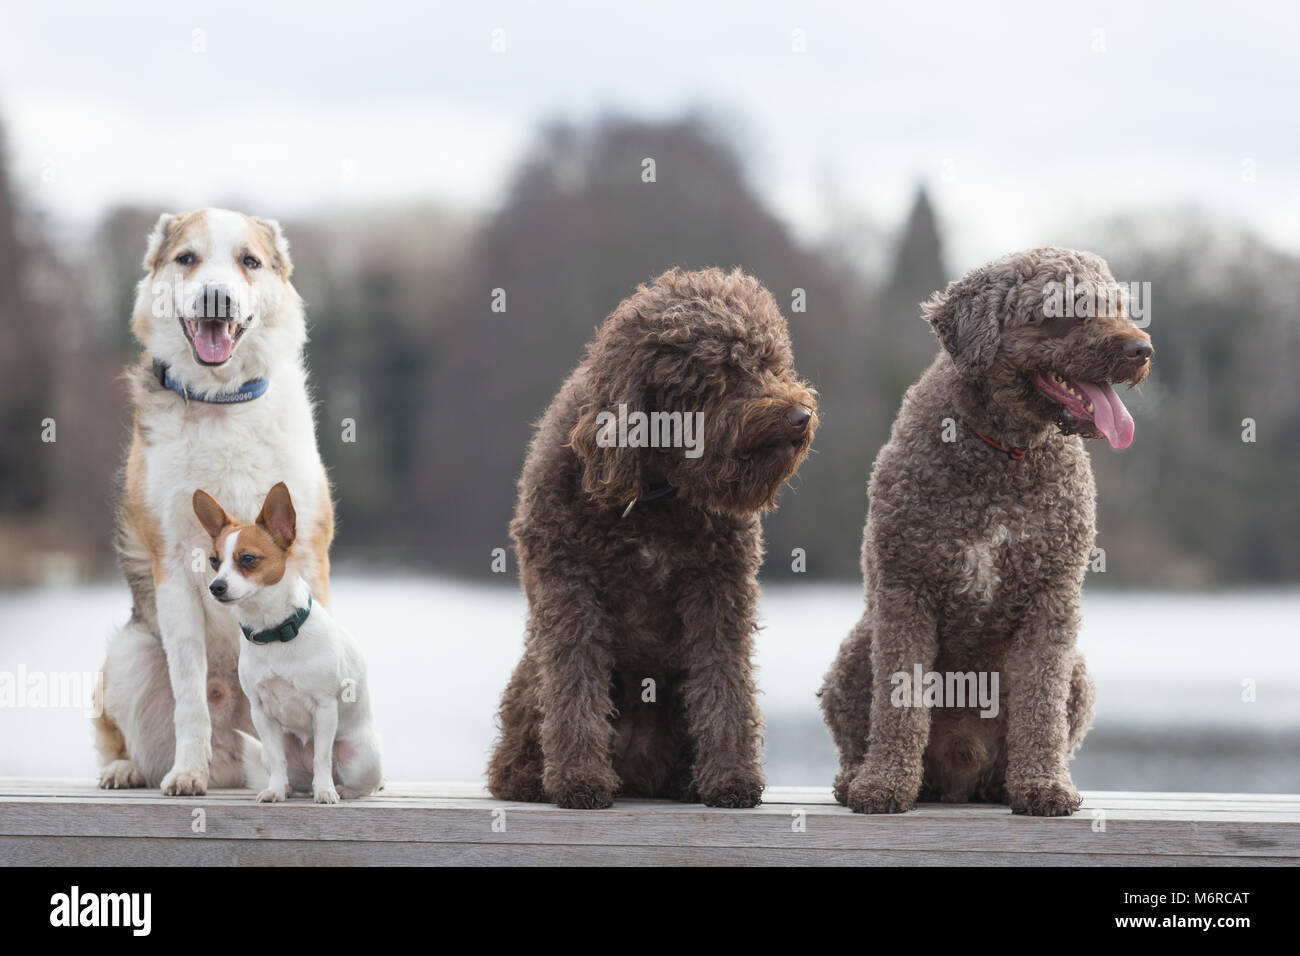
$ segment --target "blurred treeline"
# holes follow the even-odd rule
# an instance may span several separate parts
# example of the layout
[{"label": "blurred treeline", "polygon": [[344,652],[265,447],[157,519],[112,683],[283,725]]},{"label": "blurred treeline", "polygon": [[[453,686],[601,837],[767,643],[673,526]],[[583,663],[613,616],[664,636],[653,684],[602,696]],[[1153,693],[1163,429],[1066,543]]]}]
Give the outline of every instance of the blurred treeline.
[{"label": "blurred treeline", "polygon": [[[319,438],[340,507],[335,559],[345,565],[425,567],[464,576],[489,577],[492,548],[505,546],[517,475],[531,427],[605,315],[637,285],[671,266],[741,265],[770,287],[790,320],[798,370],[820,390],[822,423],[813,454],[767,523],[768,579],[791,579],[790,552],[806,549],[808,578],[855,578],[869,467],[906,388],[937,348],[916,304],[951,278],[935,211],[920,189],[905,223],[882,225],[842,216],[818,248],[799,243],[749,184],[738,150],[705,121],[690,118],[661,125],[618,120],[544,129],[519,165],[496,212],[473,222],[428,205],[338,211],[326,207],[309,219],[283,219],[312,328],[308,354],[319,405]],[[1196,213],[1136,210],[1128,219],[1033,239],[1090,248],[1108,258],[1117,278],[1152,282],[1156,372],[1141,394],[1125,394],[1138,424],[1136,444],[1123,455],[1092,445],[1100,492],[1100,543],[1107,551],[1107,572],[1094,585],[1198,587],[1300,580],[1300,261]],[[0,177],[0,584],[110,572],[113,487],[127,428],[119,372],[136,352],[126,324],[147,232],[162,208],[108,210],[90,236],[64,237]],[[656,158],[656,183],[641,180],[642,158]],[[806,291],[807,312],[789,311],[795,288]],[[1244,418],[1256,421],[1257,442],[1241,441]],[[505,289],[506,312],[491,310],[494,289]],[[355,442],[343,441],[343,420],[355,421]],[[240,197],[213,197],[213,204],[241,207]]]}]

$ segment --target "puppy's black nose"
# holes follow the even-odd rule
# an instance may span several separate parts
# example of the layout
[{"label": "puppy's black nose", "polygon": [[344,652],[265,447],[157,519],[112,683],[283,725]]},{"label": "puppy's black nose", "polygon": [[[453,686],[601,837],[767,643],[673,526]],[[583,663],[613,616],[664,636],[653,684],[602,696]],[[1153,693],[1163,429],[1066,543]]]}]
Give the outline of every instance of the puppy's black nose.
[{"label": "puppy's black nose", "polygon": [[796,406],[789,409],[786,413],[785,417],[788,424],[794,432],[801,432],[806,428],[811,416],[811,412],[805,408],[800,406]]},{"label": "puppy's black nose", "polygon": [[1126,341],[1123,348],[1124,353],[1126,357],[1146,360],[1151,358],[1154,352],[1152,344],[1147,339],[1131,338]]},{"label": "puppy's black nose", "polygon": [[227,586],[225,582],[221,580],[215,580],[209,585],[209,589],[212,595],[216,597],[221,597],[227,592]]}]

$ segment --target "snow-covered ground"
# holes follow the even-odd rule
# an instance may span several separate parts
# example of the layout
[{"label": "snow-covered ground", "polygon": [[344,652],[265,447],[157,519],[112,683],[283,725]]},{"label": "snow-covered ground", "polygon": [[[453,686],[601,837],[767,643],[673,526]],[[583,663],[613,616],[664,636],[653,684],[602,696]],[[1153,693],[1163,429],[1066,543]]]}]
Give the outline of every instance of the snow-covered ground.
[{"label": "snow-covered ground", "polygon": [[[1081,643],[1098,686],[1097,724],[1076,767],[1076,780],[1083,787],[1125,789],[1300,790],[1300,593],[1239,592],[1210,595],[1087,593]],[[495,705],[521,649],[525,608],[518,589],[468,584],[441,578],[356,576],[345,571],[333,579],[333,611],[365,645],[390,780],[472,780],[480,777],[490,749]],[[861,612],[860,590],[847,584],[769,587],[764,595],[758,660],[768,726],[768,777],[773,783],[826,785],[834,764],[833,749],[817,714],[814,693],[841,640]],[[94,671],[101,665],[105,637],[129,615],[129,597],[121,584],[0,592],[0,673]],[[0,775],[87,776],[95,770],[89,727],[82,711],[0,707]],[[1243,680],[1255,681],[1255,702],[1243,702]]]}]

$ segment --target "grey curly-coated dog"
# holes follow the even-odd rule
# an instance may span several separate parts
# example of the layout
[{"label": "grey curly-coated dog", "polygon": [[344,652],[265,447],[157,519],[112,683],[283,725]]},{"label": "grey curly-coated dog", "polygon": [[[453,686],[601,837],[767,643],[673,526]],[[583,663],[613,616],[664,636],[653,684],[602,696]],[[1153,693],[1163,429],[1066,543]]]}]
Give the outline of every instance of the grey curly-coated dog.
[{"label": "grey curly-coated dog", "polygon": [[[553,802],[567,808],[607,808],[616,795],[669,798],[726,807],[754,807],[764,786],[759,754],[761,724],[750,665],[762,547],[759,516],[805,457],[817,423],[814,393],[794,372],[787,327],[771,294],[750,276],[713,269],[695,272],[670,270],[626,299],[612,312],[536,427],[522,474],[511,533],[530,610],[525,649],[501,701],[499,740],[489,766],[489,790],[500,799]],[[697,448],[636,446],[633,416],[642,412],[703,427]]]},{"label": "grey curly-coated dog", "polygon": [[[1096,491],[1082,437],[1106,437],[1114,448],[1128,447],[1134,424],[1111,383],[1139,384],[1149,375],[1151,339],[1128,318],[1127,301],[1102,258],[1058,247],[1012,254],[971,272],[922,304],[922,312],[944,348],[907,397],[873,468],[862,551],[866,611],[842,646],[820,694],[823,712],[840,754],[835,797],[859,813],[903,812],[919,800],[1007,802],[1017,814],[1068,815],[1082,803],[1066,766],[1091,723],[1094,689],[1075,645],[1082,584],[1094,544]],[[917,675],[937,674],[958,702],[971,684],[945,675],[998,675],[996,707],[956,706],[942,695],[918,700]]]}]

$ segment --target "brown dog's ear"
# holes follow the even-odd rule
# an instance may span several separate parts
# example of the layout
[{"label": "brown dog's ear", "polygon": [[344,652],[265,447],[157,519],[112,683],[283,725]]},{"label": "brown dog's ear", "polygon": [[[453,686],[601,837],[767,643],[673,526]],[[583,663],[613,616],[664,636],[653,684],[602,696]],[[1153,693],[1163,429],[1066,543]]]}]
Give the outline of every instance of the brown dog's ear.
[{"label": "brown dog's ear", "polygon": [[999,290],[986,284],[974,285],[965,279],[949,283],[944,291],[935,293],[921,305],[922,316],[930,324],[941,344],[953,359],[959,372],[966,377],[979,377],[989,370],[996,355],[1001,335],[999,316],[1001,306]]},{"label": "brown dog's ear", "polygon": [[618,446],[617,411],[601,408],[592,403],[583,408],[569,436],[569,447],[573,449],[583,466],[583,489],[595,503],[608,507],[624,507],[640,493],[640,473],[636,457],[636,449]]},{"label": "brown dog's ear", "polygon": [[165,213],[160,216],[148,237],[146,252],[142,262],[143,267],[146,272],[153,272],[163,264],[158,260],[163,249],[182,217],[175,214]]},{"label": "brown dog's ear", "polygon": [[211,495],[201,489],[195,491],[192,498],[192,503],[195,513],[204,529],[215,541],[226,527],[233,525],[234,521]]},{"label": "brown dog's ear", "polygon": [[261,510],[256,520],[256,524],[264,528],[281,550],[288,550],[292,545],[296,536],[296,516],[289,492],[284,482],[278,482],[268,493]]}]

